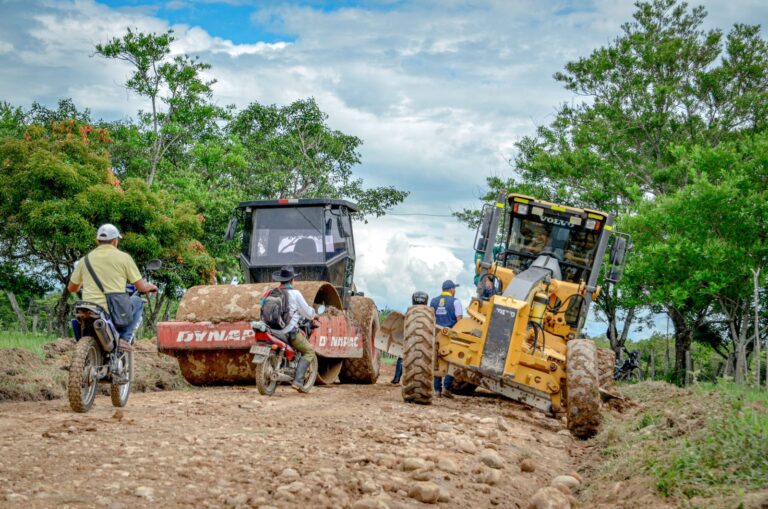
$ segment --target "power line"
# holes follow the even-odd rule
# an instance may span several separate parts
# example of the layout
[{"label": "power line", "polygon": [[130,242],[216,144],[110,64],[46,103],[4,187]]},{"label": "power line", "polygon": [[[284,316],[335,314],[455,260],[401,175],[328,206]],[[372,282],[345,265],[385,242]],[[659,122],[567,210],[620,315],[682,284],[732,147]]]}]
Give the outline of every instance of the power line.
[{"label": "power line", "polygon": [[455,217],[455,216],[451,214],[449,215],[439,214],[417,213],[387,213],[384,215],[397,216],[418,216],[441,217]]}]

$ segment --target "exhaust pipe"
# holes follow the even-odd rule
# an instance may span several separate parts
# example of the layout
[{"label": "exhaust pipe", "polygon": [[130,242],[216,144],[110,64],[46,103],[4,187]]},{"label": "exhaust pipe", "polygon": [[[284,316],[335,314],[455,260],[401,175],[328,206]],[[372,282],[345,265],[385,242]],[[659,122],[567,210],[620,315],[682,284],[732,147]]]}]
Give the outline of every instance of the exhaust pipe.
[{"label": "exhaust pipe", "polygon": [[107,324],[104,320],[98,319],[93,322],[93,327],[97,337],[104,351],[108,353],[113,351],[117,341],[117,337],[115,329]]}]

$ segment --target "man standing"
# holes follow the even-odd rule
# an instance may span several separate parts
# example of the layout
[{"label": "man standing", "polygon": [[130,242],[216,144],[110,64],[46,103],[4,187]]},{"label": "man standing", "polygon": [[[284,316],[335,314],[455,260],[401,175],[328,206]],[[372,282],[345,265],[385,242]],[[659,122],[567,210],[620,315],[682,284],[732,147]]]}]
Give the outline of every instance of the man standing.
[{"label": "man standing", "polygon": [[[97,304],[108,312],[108,306],[106,294],[126,292],[126,283],[134,284],[139,292],[146,293],[156,292],[158,287],[143,280],[135,263],[130,255],[117,249],[121,236],[117,228],[111,224],[104,224],[98,228],[97,233],[98,246],[82,259],[79,260],[68,285],[68,289],[72,294],[83,288],[83,300]],[[141,320],[144,303],[138,295],[134,295],[131,299],[132,309],[132,316],[131,323],[126,327],[117,329],[120,338],[132,344],[134,332]],[[92,271],[87,268],[86,259]],[[94,273],[98,281],[94,278]]]},{"label": "man standing", "polygon": [[[294,278],[301,274],[295,274],[292,266],[284,266],[278,271],[273,272],[272,279],[280,283],[279,289],[287,294],[288,312],[289,318],[285,326],[281,329],[272,329],[277,333],[285,336],[293,347],[302,354],[291,386],[299,391],[303,391],[304,377],[310,364],[315,359],[315,353],[310,343],[303,332],[298,326],[299,319],[302,317],[308,320],[316,320],[316,312],[306,301],[301,293],[292,286]],[[264,313],[264,308],[267,298],[272,291],[266,293],[262,299],[262,316]]]},{"label": "man standing", "polygon": [[[455,289],[459,286],[450,280],[445,280],[442,285],[442,293],[431,300],[430,305],[435,311],[436,325],[441,328],[446,327],[453,327],[457,322],[463,318],[463,311],[461,303],[455,296]],[[442,377],[434,376],[434,389],[439,397],[445,397],[451,399],[454,397],[450,389],[453,382],[453,376],[449,374],[445,376],[444,384]]]}]

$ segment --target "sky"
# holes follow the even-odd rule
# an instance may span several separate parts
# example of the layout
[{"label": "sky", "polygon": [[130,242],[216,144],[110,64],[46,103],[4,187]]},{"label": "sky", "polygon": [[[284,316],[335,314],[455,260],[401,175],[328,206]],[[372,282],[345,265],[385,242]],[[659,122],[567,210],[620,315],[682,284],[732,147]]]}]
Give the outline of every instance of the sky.
[{"label": "sky", "polygon": [[[633,3],[625,0],[490,0],[486,1],[424,0],[252,1],[226,0],[149,2],[141,0],[0,0],[0,100],[28,108],[33,101],[54,107],[59,99],[71,97],[79,108],[90,108],[94,117],[109,120],[132,117],[148,104],[122,87],[131,69],[124,63],[94,57],[94,46],[134,27],[146,32],[176,31],[173,52],[194,55],[211,64],[215,99],[221,105],[233,104],[241,108],[253,102],[281,105],[314,96],[332,128],[362,138],[361,165],[354,172],[369,186],[395,185],[411,194],[387,216],[355,225],[357,251],[356,284],[381,307],[404,310],[416,289],[436,295],[444,278],[460,283],[457,295],[466,305],[472,292],[474,232],[450,216],[452,212],[479,207],[488,176],[513,177],[514,143],[552,120],[560,104],[580,101],[552,78],[565,64],[607,44],[619,34],[621,24],[631,19]],[[701,2],[709,12],[705,27],[727,30],[736,22],[768,23],[768,3],[763,0],[712,0]],[[586,329],[593,335],[605,332],[605,325],[591,318]],[[632,339],[650,334],[647,328],[631,332]]]}]

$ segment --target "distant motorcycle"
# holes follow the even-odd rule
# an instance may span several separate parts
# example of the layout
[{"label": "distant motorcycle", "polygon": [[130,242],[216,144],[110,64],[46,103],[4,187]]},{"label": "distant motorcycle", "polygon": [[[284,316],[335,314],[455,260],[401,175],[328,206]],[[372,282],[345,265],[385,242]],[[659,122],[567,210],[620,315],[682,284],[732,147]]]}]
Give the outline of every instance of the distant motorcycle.
[{"label": "distant motorcycle", "polygon": [[639,350],[630,351],[624,348],[624,351],[629,355],[622,361],[617,358],[614,375],[614,380],[620,381],[637,382],[641,382],[643,377],[639,359]]},{"label": "distant motorcycle", "polygon": [[[90,410],[95,399],[98,383],[109,383],[112,404],[116,407],[124,407],[127,403],[134,377],[134,366],[133,351],[122,347],[118,338],[118,333],[107,311],[97,304],[86,301],[77,301],[74,305],[74,318],[71,323],[77,344],[69,365],[68,395],[71,408],[74,412],[84,413]],[[160,269],[161,264],[160,260],[151,260],[147,267],[147,271]],[[136,293],[136,288],[132,285],[127,285],[126,292],[132,295]]]},{"label": "distant motorcycle", "polygon": [[[293,381],[301,354],[290,345],[287,337],[268,328],[262,321],[252,322],[256,341],[251,347],[250,351],[253,355],[256,385],[260,394],[270,396],[274,394],[278,383]],[[309,365],[302,383],[301,392],[307,393],[311,391],[317,378],[318,368],[317,356]],[[313,328],[313,322],[303,321],[298,324],[309,339]]]}]

